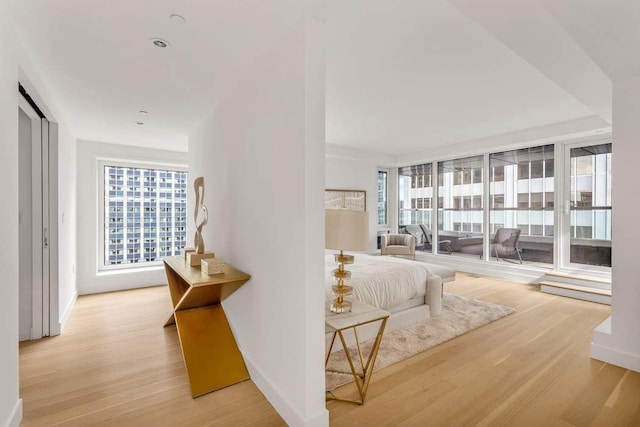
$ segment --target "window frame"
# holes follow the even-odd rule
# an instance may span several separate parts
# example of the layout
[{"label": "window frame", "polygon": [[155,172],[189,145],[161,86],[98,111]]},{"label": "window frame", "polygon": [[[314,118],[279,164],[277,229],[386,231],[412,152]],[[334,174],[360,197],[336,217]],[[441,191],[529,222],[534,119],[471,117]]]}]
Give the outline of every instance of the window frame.
[{"label": "window frame", "polygon": [[[106,236],[105,227],[106,214],[105,209],[105,167],[114,167],[151,169],[176,172],[182,172],[187,173],[187,201],[189,192],[188,177],[189,170],[187,165],[180,163],[145,161],[133,161],[124,159],[109,157],[100,157],[96,158],[97,180],[96,194],[97,200],[96,225],[97,241],[96,256],[96,273],[100,274],[120,272],[135,270],[154,269],[162,268],[162,260],[109,265],[105,265],[105,239],[109,238]],[[123,237],[122,239],[125,243],[123,251],[127,251],[126,245],[127,239]],[[123,216],[123,225],[127,224]],[[159,210],[156,214],[160,214]],[[128,213],[123,211],[124,214]]]},{"label": "window frame", "polygon": [[[569,170],[569,150],[576,147],[612,143],[611,131],[602,131],[595,134],[580,136],[566,136],[533,140],[517,143],[483,147],[475,150],[463,151],[454,155],[443,153],[427,158],[403,159],[395,166],[397,172],[402,169],[426,165],[431,165],[433,175],[432,179],[437,182],[438,163],[442,162],[476,156],[484,156],[485,161],[483,202],[484,222],[484,254],[489,253],[491,235],[493,231],[490,222],[490,213],[495,207],[491,198],[489,185],[491,181],[492,170],[489,166],[489,156],[497,152],[531,148],[553,144],[553,161],[545,161],[543,168],[543,177],[553,174],[553,192],[544,192],[542,210],[552,211],[554,228],[551,236],[547,227],[543,227],[543,234],[553,238],[553,262],[547,266],[527,264],[502,265],[507,269],[545,272],[551,269],[574,270],[578,267],[583,271],[603,277],[610,277],[611,268],[587,264],[568,264],[568,254],[563,254],[570,246],[569,226],[565,217],[569,215],[570,192],[568,187],[570,180],[566,175]],[[439,191],[438,185],[434,185],[433,197],[434,203],[431,221],[432,239],[437,242],[439,238],[438,227],[441,219],[439,210],[443,208],[443,198]],[[494,261],[485,256],[481,259],[464,259],[464,263],[486,266]],[[447,262],[451,257],[447,254],[441,254],[434,249],[429,254]],[[398,221],[396,226],[399,231],[403,225],[398,193]],[[399,190],[400,177],[395,187]],[[501,176],[500,182],[506,178]],[[530,170],[527,174],[531,179]]]},{"label": "window frame", "polygon": [[[612,239],[600,239],[592,238],[572,237],[572,231],[571,218],[573,210],[571,206],[572,199],[571,194],[571,150],[579,148],[609,144],[614,148],[613,143],[612,136],[610,135],[569,142],[561,147],[564,157],[564,162],[562,166],[563,181],[560,185],[563,192],[562,204],[562,208],[559,212],[559,219],[562,224],[562,234],[561,238],[563,242],[557,263],[561,269],[572,270],[579,269],[585,271],[604,273],[611,273],[613,267],[599,265],[575,263],[571,261],[571,250],[572,242],[585,241],[607,245],[612,245]],[[602,208],[613,212],[613,208],[611,200],[607,206],[602,206]],[[611,183],[611,176],[608,181]]]},{"label": "window frame", "polygon": [[[389,200],[390,202],[390,170],[385,168],[377,168],[376,175],[376,225],[378,229],[385,229],[389,227],[390,221]],[[379,177],[381,173],[385,173],[385,199],[384,203],[385,217],[386,221],[382,224],[378,222],[379,214],[378,187],[378,183]]]}]

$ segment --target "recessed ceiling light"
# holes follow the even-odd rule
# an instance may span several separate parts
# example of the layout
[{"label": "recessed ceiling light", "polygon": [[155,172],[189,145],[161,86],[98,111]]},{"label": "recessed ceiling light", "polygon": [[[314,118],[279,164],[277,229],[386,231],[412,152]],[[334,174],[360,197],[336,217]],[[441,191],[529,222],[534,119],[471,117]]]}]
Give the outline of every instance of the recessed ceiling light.
[{"label": "recessed ceiling light", "polygon": [[184,17],[180,15],[176,14],[171,14],[170,16],[170,20],[175,23],[178,24],[184,24],[186,21]]},{"label": "recessed ceiling light", "polygon": [[139,110],[138,114],[139,113],[141,115],[146,115],[149,113],[145,110]]},{"label": "recessed ceiling light", "polygon": [[151,37],[150,40],[155,46],[161,48],[165,48],[169,46],[170,44],[169,42],[163,39],[155,37]]},{"label": "recessed ceiling light", "polygon": [[144,122],[138,121],[137,120],[136,124],[141,126],[144,125]]}]

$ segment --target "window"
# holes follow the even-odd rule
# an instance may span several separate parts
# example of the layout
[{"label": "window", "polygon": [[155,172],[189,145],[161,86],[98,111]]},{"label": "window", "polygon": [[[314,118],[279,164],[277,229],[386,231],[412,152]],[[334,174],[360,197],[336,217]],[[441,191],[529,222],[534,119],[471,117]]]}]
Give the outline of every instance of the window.
[{"label": "window", "polygon": [[[611,187],[612,145],[609,140],[578,140],[497,152],[488,151],[481,155],[427,163],[399,168],[398,173],[399,230],[420,230],[415,224],[423,224],[434,230],[439,244],[429,245],[436,253],[477,259],[478,254],[487,262],[496,262],[496,257],[484,253],[483,241],[492,240],[500,228],[520,229],[519,248],[523,263],[531,265],[554,264],[555,268],[572,268],[579,264],[592,266],[588,270],[607,272],[611,264]],[[569,207],[559,196],[556,185],[561,186]],[[518,261],[517,253],[511,252],[509,256]]]},{"label": "window", "polygon": [[431,174],[432,168],[431,163],[424,165],[416,165],[398,169],[398,191],[399,213],[398,223],[401,230],[405,225],[414,224],[425,224],[427,228],[431,228],[431,220],[433,191],[433,187],[431,183]]},{"label": "window", "polygon": [[531,175],[531,179],[542,178],[544,177],[544,161],[542,160],[534,160],[536,161],[531,161],[530,166]]},{"label": "window", "polygon": [[[445,240],[455,242],[467,237],[479,237],[472,241],[481,251],[482,247],[483,201],[483,155],[465,158],[438,162],[438,196],[442,199],[442,203],[439,207],[438,241]],[[446,245],[440,244],[438,250],[447,253]],[[458,251],[454,251],[453,255],[459,255]]]},{"label": "window", "polygon": [[186,232],[187,174],[183,169],[168,170],[164,165],[157,168],[139,167],[115,161],[101,161],[101,173],[104,191],[104,196],[102,201],[101,218],[103,224],[102,241],[102,254],[99,268],[122,267],[160,261],[165,256],[179,255],[180,251],[186,244]]},{"label": "window", "polygon": [[570,195],[571,199],[570,226],[571,241],[570,248],[570,263],[585,264],[604,266],[611,266],[611,252],[610,248],[611,234],[611,158],[612,144],[601,144],[570,149]]},{"label": "window", "polygon": [[433,195],[432,180],[432,164],[425,164],[401,168],[398,170],[399,192],[399,226],[402,230],[404,226],[412,224],[424,224],[431,228],[432,200]]},{"label": "window", "polygon": [[554,181],[553,175],[554,145],[547,145],[490,154],[489,159],[490,168],[494,170],[499,169],[503,172],[499,180],[494,179],[490,180],[490,196],[495,201],[490,211],[490,228],[494,234],[498,228],[519,228],[521,232],[519,246],[522,250],[523,263],[553,263],[553,213]]},{"label": "window", "polygon": [[387,225],[388,223],[387,207],[388,201],[388,171],[378,170],[377,185],[377,212],[378,216],[377,225]]}]

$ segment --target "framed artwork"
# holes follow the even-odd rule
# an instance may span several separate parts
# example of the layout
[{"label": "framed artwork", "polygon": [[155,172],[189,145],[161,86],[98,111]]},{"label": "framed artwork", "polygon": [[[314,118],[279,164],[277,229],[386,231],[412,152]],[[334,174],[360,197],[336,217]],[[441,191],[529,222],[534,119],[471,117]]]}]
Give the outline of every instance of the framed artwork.
[{"label": "framed artwork", "polygon": [[360,190],[351,190],[329,189],[325,189],[325,209],[345,209],[357,211],[366,211],[366,191]]}]

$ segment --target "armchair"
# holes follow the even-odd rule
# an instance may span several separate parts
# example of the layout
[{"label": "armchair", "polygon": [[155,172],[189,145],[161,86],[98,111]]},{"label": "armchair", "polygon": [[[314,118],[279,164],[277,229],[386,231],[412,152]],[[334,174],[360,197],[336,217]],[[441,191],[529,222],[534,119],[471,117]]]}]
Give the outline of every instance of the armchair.
[{"label": "armchair", "polygon": [[[430,230],[423,224],[409,224],[404,226],[406,233],[413,235],[416,239],[416,250],[421,251],[431,251],[433,243],[432,240],[432,234]],[[440,250],[444,249],[448,254],[452,254],[451,240],[439,240]]]},{"label": "armchair", "polygon": [[[426,238],[429,248],[431,248],[433,244],[432,239],[432,234],[430,230],[426,228],[425,224],[420,224],[420,228],[421,228]],[[438,243],[440,245],[440,249],[444,248],[450,256],[452,254],[452,250],[451,245],[452,241],[450,240],[446,240],[440,239]]]},{"label": "armchair", "polygon": [[[491,242],[490,247],[490,256],[495,256],[497,260],[517,255],[519,260],[519,263],[522,264],[522,260],[518,243],[521,232],[521,230],[517,228],[499,228]],[[482,256],[483,248],[482,244],[461,247],[461,252],[469,254],[473,254]]]},{"label": "armchair", "polygon": [[416,240],[414,236],[410,234],[383,234],[381,237],[381,255],[404,255],[413,257],[415,260],[415,250]]},{"label": "armchair", "polygon": [[502,257],[510,257],[517,254],[520,264],[522,264],[522,260],[518,243],[521,232],[521,229],[515,228],[499,228],[496,232],[491,244],[491,252],[495,255],[498,260]]}]

